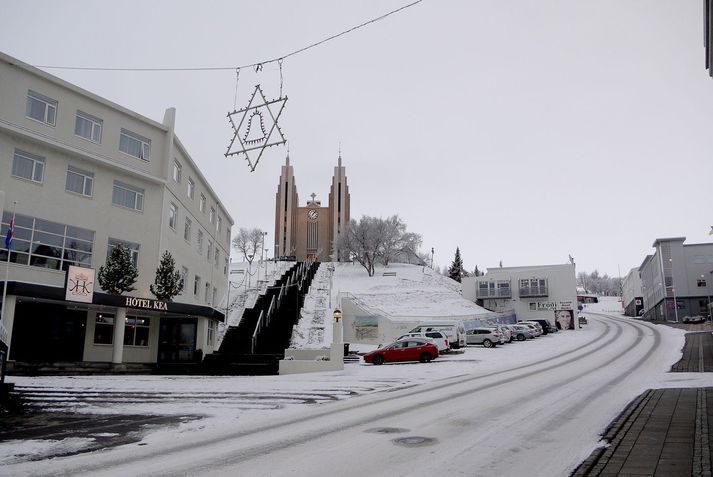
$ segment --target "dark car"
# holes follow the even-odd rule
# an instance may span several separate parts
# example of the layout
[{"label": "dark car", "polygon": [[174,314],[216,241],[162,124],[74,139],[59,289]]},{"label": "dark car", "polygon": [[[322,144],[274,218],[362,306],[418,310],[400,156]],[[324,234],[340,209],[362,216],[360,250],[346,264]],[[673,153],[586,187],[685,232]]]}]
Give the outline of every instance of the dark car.
[{"label": "dark car", "polygon": [[528,320],[531,321],[536,322],[540,324],[542,328],[543,331],[543,335],[545,335],[552,332],[556,332],[557,330],[548,320],[542,319],[536,319],[532,320]]},{"label": "dark car", "polygon": [[409,337],[394,342],[364,355],[364,361],[376,365],[380,365],[386,362],[419,361],[423,363],[427,363],[439,356],[438,348],[432,341],[420,338]]}]

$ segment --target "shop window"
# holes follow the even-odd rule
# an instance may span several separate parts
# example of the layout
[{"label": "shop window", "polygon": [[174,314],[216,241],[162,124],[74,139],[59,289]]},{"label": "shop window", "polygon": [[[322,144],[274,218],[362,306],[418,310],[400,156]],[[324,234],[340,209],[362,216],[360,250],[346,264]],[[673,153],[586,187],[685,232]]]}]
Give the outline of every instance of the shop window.
[{"label": "shop window", "polygon": [[126,321],[124,339],[124,345],[129,346],[148,347],[149,343],[150,318],[145,317],[127,316]]},{"label": "shop window", "polygon": [[114,315],[102,313],[96,315],[94,334],[94,344],[113,344]]}]

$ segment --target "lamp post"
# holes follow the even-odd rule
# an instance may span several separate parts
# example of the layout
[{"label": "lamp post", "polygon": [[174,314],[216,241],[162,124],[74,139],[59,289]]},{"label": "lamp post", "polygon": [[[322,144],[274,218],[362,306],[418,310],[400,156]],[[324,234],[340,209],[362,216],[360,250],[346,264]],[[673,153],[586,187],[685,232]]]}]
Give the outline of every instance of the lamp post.
[{"label": "lamp post", "polygon": [[434,253],[434,249],[432,246],[431,253],[431,269],[433,269],[433,263]]},{"label": "lamp post", "polygon": [[672,289],[674,305],[674,309],[675,321],[677,322],[679,321],[678,316],[678,309],[676,295],[676,291],[674,281],[674,272],[672,260],[672,257],[668,259],[670,263],[671,267],[671,284],[670,288]]}]

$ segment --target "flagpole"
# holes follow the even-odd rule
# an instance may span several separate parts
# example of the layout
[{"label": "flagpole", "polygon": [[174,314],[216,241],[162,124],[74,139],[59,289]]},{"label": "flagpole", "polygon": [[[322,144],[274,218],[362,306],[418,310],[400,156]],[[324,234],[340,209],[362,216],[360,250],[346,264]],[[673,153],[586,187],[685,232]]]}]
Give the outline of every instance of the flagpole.
[{"label": "flagpole", "polygon": [[[5,280],[3,286],[3,290],[2,303],[0,311],[0,322],[5,322],[5,307],[9,276],[9,272],[11,251],[11,247],[12,237],[9,243],[6,243],[7,249],[7,260],[6,265]],[[13,213],[8,234],[14,231],[14,223],[15,217],[16,201],[13,201]]]}]

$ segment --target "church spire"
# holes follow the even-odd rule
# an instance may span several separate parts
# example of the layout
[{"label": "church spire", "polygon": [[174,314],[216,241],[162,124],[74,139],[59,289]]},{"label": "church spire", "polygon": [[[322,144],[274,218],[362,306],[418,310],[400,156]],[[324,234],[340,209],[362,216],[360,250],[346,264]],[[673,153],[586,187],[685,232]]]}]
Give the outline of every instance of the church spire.
[{"label": "church spire", "polygon": [[341,140],[339,143],[338,164],[338,167],[341,167],[342,165],[341,148]]}]

